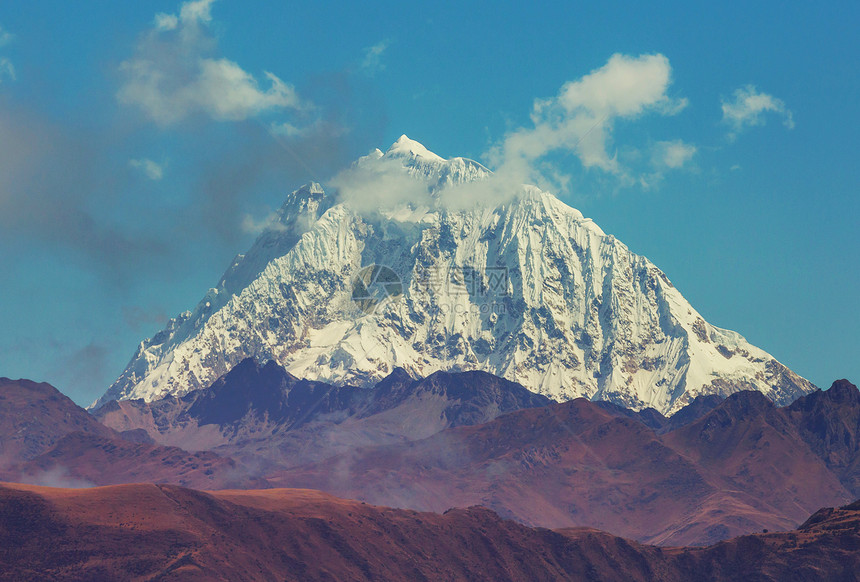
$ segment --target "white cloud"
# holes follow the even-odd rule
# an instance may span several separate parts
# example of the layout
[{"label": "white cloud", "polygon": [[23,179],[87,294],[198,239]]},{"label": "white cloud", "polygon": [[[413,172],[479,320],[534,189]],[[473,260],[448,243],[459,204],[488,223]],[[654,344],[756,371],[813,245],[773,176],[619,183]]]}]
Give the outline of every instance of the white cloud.
[{"label": "white cloud", "polygon": [[301,103],[294,89],[269,71],[264,74],[270,85],[267,90],[261,90],[256,80],[235,63],[226,59],[213,60],[205,59],[200,62],[201,68],[200,75],[196,82],[189,86],[187,97],[191,103],[198,103],[216,119],[227,120],[239,120],[256,115],[267,110],[289,108],[297,109],[301,107]]},{"label": "white cloud", "polygon": [[568,113],[576,112],[584,109],[596,115],[606,113],[622,117],[628,117],[640,114],[649,107],[673,111],[678,109],[680,104],[671,101],[666,94],[670,79],[671,69],[668,59],[662,55],[644,55],[637,58],[616,54],[609,59],[607,64],[578,80],[566,83],[562,88],[557,100]]},{"label": "white cloud", "polygon": [[159,13],[155,17],[155,26],[157,30],[164,31],[175,30],[179,23],[179,18],[175,15],[171,14]]},{"label": "white cloud", "polygon": [[[438,201],[444,207],[450,210],[462,210],[476,207],[485,207],[492,208],[507,203],[521,195],[523,191],[521,181],[512,179],[510,174],[501,174],[497,172],[482,180],[453,184],[442,189],[438,194]],[[566,177],[556,177],[558,179],[566,181]]]},{"label": "white cloud", "polygon": [[486,157],[497,169],[497,173],[506,174],[519,181],[536,180],[536,161],[554,151],[569,151],[574,153],[585,168],[595,167],[622,177],[626,172],[615,156],[607,151],[611,143],[614,123],[617,119],[632,119],[651,112],[663,115],[675,115],[687,105],[687,100],[670,98],[667,93],[671,80],[671,67],[667,58],[660,54],[632,57],[615,53],[604,66],[576,80],[565,83],[556,97],[535,101],[531,117],[533,127],[520,129],[508,134],[502,143],[492,149]]},{"label": "white cloud", "polygon": [[[646,190],[659,187],[663,182],[668,171],[678,170],[690,165],[689,163],[699,150],[695,145],[687,143],[679,139],[669,141],[659,141],[653,144],[650,149],[650,171],[644,172],[629,180]],[[642,162],[647,162],[649,158],[643,158]]]},{"label": "white cloud", "polygon": [[389,40],[384,40],[374,45],[364,49],[364,58],[361,64],[361,68],[368,73],[372,74],[385,68],[384,63],[380,60],[390,44]]},{"label": "white cloud", "polygon": [[382,209],[391,209],[406,203],[413,207],[431,206],[430,183],[416,179],[410,175],[399,160],[372,156],[368,159],[361,160],[349,168],[340,172],[327,182],[336,190],[340,200],[349,202],[351,206],[360,212],[375,213]]},{"label": "white cloud", "polygon": [[[8,58],[0,56],[0,83],[6,77],[14,81],[16,77],[14,65],[12,63]],[[0,47],[7,45],[14,39],[13,35],[0,26]]]},{"label": "white cloud", "polygon": [[121,64],[120,69],[124,76],[124,82],[116,95],[121,103],[138,107],[159,125],[169,125],[195,114],[204,114],[218,121],[239,121],[268,112],[302,109],[306,107],[293,88],[272,73],[266,72],[262,83],[235,62],[225,58],[213,58],[216,41],[206,33],[205,27],[211,20],[211,0],[199,0],[182,4],[178,15],[160,13],[155,16],[155,28],[144,36],[138,45],[135,56]]},{"label": "white cloud", "polygon": [[697,146],[686,143],[681,140],[674,140],[672,141],[662,141],[655,144],[653,152],[653,162],[655,166],[673,169],[678,169],[684,166],[697,153]]},{"label": "white cloud", "polygon": [[155,26],[157,30],[164,31],[176,30],[181,24],[184,27],[192,28],[200,24],[207,24],[212,21],[211,12],[211,6],[214,0],[197,0],[185,2],[181,5],[179,14],[157,13],[155,17]]},{"label": "white cloud", "polygon": [[12,34],[7,31],[0,25],[0,47],[4,46],[10,43],[14,38]]},{"label": "white cloud", "polygon": [[748,85],[735,90],[731,101],[722,100],[723,122],[731,126],[730,138],[735,138],[745,127],[763,125],[766,121],[765,114],[770,113],[776,114],[782,117],[784,126],[790,129],[794,128],[793,114],[786,106],[783,101],[768,94],[757,91],[754,85]]},{"label": "white cloud", "polygon": [[128,162],[130,166],[142,172],[148,179],[155,181],[161,180],[163,178],[164,166],[146,158],[142,158],[140,159],[133,159]]},{"label": "white cloud", "polygon": [[180,9],[179,19],[184,23],[193,23],[191,22],[208,23],[211,21],[211,6],[215,0],[197,0],[183,3]]},{"label": "white cloud", "polygon": [[6,58],[0,56],[0,82],[2,82],[4,76],[14,81],[16,78],[14,65]]},{"label": "white cloud", "polygon": [[270,125],[270,131],[274,136],[293,137],[299,137],[305,135],[311,128],[300,128],[289,122],[282,122],[280,123],[274,123]]},{"label": "white cloud", "polygon": [[260,220],[255,219],[251,214],[244,214],[240,227],[244,233],[255,235],[259,235],[264,231],[270,230],[281,231],[285,230],[284,226],[279,220],[279,215],[273,211]]}]

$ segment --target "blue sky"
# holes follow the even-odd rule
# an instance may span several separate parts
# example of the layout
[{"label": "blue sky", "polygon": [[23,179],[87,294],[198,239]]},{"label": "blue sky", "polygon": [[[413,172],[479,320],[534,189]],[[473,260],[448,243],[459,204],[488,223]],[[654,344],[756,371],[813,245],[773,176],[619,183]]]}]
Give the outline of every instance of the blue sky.
[{"label": "blue sky", "polygon": [[[856,40],[860,6],[844,1],[814,7],[763,1],[746,5],[629,2],[519,6],[490,3],[281,3],[246,0],[66,3],[39,1],[0,5],[0,375],[50,381],[83,405],[97,398],[121,371],[141,340],[157,332],[168,318],[192,307],[219,278],[233,257],[254,242],[251,225],[279,206],[284,194],[311,179],[324,182],[351,160],[406,133],[442,156],[467,156],[489,164],[507,163],[500,152],[513,151],[532,177],[660,267],[710,323],[736,330],[821,387],[840,377],[860,381],[860,263],[857,138],[860,133],[860,45]],[[559,146],[533,149],[548,134]],[[595,127],[581,143],[572,138],[585,127]],[[531,146],[510,150],[516,136]],[[637,75],[633,88],[617,83]],[[612,104],[598,102],[607,90]]]}]

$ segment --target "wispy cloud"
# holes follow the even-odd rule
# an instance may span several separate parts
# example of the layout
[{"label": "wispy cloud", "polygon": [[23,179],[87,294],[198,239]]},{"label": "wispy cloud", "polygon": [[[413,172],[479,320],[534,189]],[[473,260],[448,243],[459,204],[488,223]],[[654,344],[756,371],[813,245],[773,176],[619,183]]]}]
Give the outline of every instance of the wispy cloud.
[{"label": "wispy cloud", "polygon": [[679,169],[689,162],[697,152],[698,148],[694,145],[686,143],[679,139],[670,141],[661,141],[654,144],[652,161],[653,165],[659,168]]},{"label": "wispy cloud", "polygon": [[22,475],[22,481],[29,484],[41,486],[69,489],[78,489],[95,487],[96,484],[84,478],[73,475],[65,466],[59,465],[54,465],[49,468],[43,470],[39,470],[31,474]]},{"label": "wispy cloud", "polygon": [[155,26],[156,30],[163,31],[175,30],[179,24],[179,17],[174,14],[158,13],[155,17]]},{"label": "wispy cloud", "polygon": [[279,215],[275,212],[271,212],[261,219],[256,218],[250,214],[244,215],[240,226],[243,232],[254,235],[258,235],[265,231],[272,230],[277,231],[284,230],[283,224],[279,220]]},{"label": "wispy cloud", "polygon": [[[13,80],[16,78],[14,64],[6,57],[0,56],[0,82],[2,82],[4,77]],[[7,31],[0,24],[0,47],[8,45],[14,38],[12,34]]]},{"label": "wispy cloud", "polygon": [[0,48],[10,43],[14,39],[13,35],[6,30],[0,24]]},{"label": "wispy cloud", "polygon": [[372,75],[377,72],[385,69],[385,65],[382,61],[382,57],[390,44],[390,40],[384,40],[374,45],[364,49],[364,57],[361,63],[361,69],[368,74]]},{"label": "wispy cloud", "polygon": [[277,138],[305,138],[318,134],[325,134],[331,137],[339,137],[348,133],[348,129],[334,122],[318,118],[300,126],[290,122],[273,122],[269,127],[269,131],[271,135]]},{"label": "wispy cloud", "polygon": [[532,127],[522,128],[508,134],[503,141],[489,152],[488,159],[497,169],[497,173],[509,174],[518,180],[535,179],[536,162],[555,150],[575,153],[584,168],[595,168],[620,176],[624,175],[625,169],[619,162],[616,155],[609,153],[615,120],[632,119],[648,113],[674,115],[686,107],[687,100],[671,98],[667,93],[671,80],[671,67],[668,59],[660,54],[633,57],[615,53],[605,65],[578,79],[565,83],[556,97],[536,100],[531,115]]},{"label": "wispy cloud", "polygon": [[[217,39],[212,30],[217,23],[213,0],[183,2],[173,13],[160,12],[138,39],[131,56],[120,64],[120,85],[116,94],[119,102],[142,112],[146,121],[177,134],[190,128],[184,121],[194,121],[196,138],[213,137],[199,153],[183,160],[182,168],[176,168],[178,181],[191,178],[196,208],[189,212],[200,227],[209,230],[223,242],[235,244],[242,235],[253,229],[243,217],[247,213],[248,199],[277,187],[323,176],[342,164],[345,127],[336,111],[313,103],[272,72],[254,75],[238,63],[220,54]],[[159,169],[140,158],[134,166],[153,179],[157,179]],[[341,107],[349,88],[339,86],[323,95],[336,95]]]},{"label": "wispy cloud", "polygon": [[143,35],[132,58],[123,62],[120,67],[124,82],[116,95],[121,103],[138,107],[158,125],[165,126],[178,122],[192,115],[202,114],[218,121],[239,121],[270,112],[304,109],[310,105],[301,100],[293,87],[270,72],[265,72],[261,81],[232,60],[215,57],[216,41],[208,32],[207,27],[211,20],[211,6],[214,0],[199,0],[182,4],[178,14],[158,13],[155,18],[154,28]]},{"label": "wispy cloud", "polygon": [[215,0],[193,0],[182,4],[178,15],[174,14],[158,13],[155,17],[155,21],[156,27],[160,30],[175,30],[181,23],[186,25],[207,24],[211,21],[211,6]]},{"label": "wispy cloud", "polygon": [[271,133],[276,136],[291,137],[299,137],[305,135],[310,129],[306,127],[299,127],[289,122],[279,122],[271,124],[270,129]]},{"label": "wispy cloud", "polygon": [[790,129],[794,129],[793,115],[782,100],[766,93],[760,92],[752,85],[747,85],[735,90],[731,100],[722,100],[722,121],[731,127],[729,136],[732,140],[747,127],[763,125],[766,123],[766,114],[770,113],[782,117],[784,126]]},{"label": "wispy cloud", "polygon": [[168,317],[163,308],[145,308],[138,305],[130,306],[127,305],[122,307],[122,314],[124,322],[131,328],[136,331],[157,326],[162,326],[168,321]]},{"label": "wispy cloud", "polygon": [[4,57],[0,57],[0,81],[1,83],[4,77],[8,78],[14,81],[16,78],[15,69],[13,64],[9,59]]},{"label": "wispy cloud", "polygon": [[635,167],[627,167],[615,153],[610,154],[614,125],[617,120],[633,120],[650,113],[665,116],[675,115],[687,107],[687,99],[672,98],[668,92],[671,81],[671,67],[667,58],[659,54],[634,57],[616,54],[603,66],[577,79],[565,83],[555,97],[535,100],[531,114],[532,125],[510,132],[484,155],[493,172],[484,179],[449,185],[429,196],[430,185],[416,182],[404,173],[400,164],[386,158],[355,166],[339,174],[329,183],[338,189],[342,197],[367,210],[394,207],[404,202],[414,207],[439,203],[450,209],[462,209],[477,205],[500,205],[519,195],[523,184],[531,183],[548,190],[563,192],[572,178],[559,162],[557,154],[572,154],[578,158],[583,168],[597,170],[625,185],[639,184],[647,188],[662,180],[665,172],[685,167],[697,152],[697,146],[678,140],[656,142],[650,158],[634,148],[626,148],[628,162],[635,163]]},{"label": "wispy cloud", "polygon": [[413,207],[432,205],[430,197],[430,183],[411,176],[398,159],[378,158],[373,154],[337,174],[328,181],[328,185],[335,189],[340,200],[349,202],[352,207],[363,213],[375,213],[381,210],[391,209],[405,203]]},{"label": "wispy cloud", "polygon": [[159,164],[147,158],[140,159],[133,159],[129,161],[129,165],[133,168],[140,171],[148,178],[154,181],[158,181],[163,178],[164,166],[163,164]]},{"label": "wispy cloud", "polygon": [[[637,184],[644,189],[649,189],[659,187],[665,179],[668,172],[694,167],[691,161],[699,151],[698,147],[678,139],[667,141],[657,141],[650,148],[650,166],[649,171],[640,173],[635,179]],[[648,160],[647,156],[643,161]]]},{"label": "wispy cloud", "polygon": [[65,374],[71,383],[78,385],[85,385],[100,386],[103,378],[107,376],[109,349],[108,345],[92,342],[72,352],[63,363]]},{"label": "wispy cloud", "polygon": [[100,214],[101,209],[109,206],[112,192],[121,187],[121,178],[105,165],[109,145],[104,136],[85,134],[49,123],[23,108],[7,106],[0,108],[0,233],[0,242],[39,239],[50,244],[60,252],[81,251],[88,259],[88,264],[102,268],[113,281],[122,282],[130,270],[140,269],[148,260],[163,256],[165,249],[162,237],[149,235],[132,228],[105,220]]}]

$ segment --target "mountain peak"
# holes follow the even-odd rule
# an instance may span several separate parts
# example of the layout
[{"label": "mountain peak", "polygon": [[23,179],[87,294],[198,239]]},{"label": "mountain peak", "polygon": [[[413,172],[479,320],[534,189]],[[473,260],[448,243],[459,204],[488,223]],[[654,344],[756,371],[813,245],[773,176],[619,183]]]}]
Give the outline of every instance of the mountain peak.
[{"label": "mountain peak", "polygon": [[388,150],[385,155],[389,157],[408,157],[419,158],[430,161],[444,161],[444,158],[430,151],[420,143],[403,134],[392,145]]},{"label": "mountain peak", "polygon": [[[459,157],[444,159],[403,134],[385,154],[375,151],[358,162],[366,171],[344,173],[340,189],[356,191],[344,198],[322,195],[322,188],[312,183],[290,195],[275,224],[225,274],[220,292],[207,294],[194,311],[179,318],[143,345],[100,403],[113,398],[156,398],[206,387],[246,357],[274,361],[297,376],[323,382],[370,387],[400,366],[411,377],[426,377],[439,370],[478,370],[495,374],[553,398],[607,399],[634,409],[652,407],[664,414],[672,413],[700,394],[728,394],[742,388],[760,390],[782,405],[816,388],[735,333],[709,325],[652,262],[637,254],[551,194],[532,186],[497,181],[479,185],[493,174],[476,162]],[[374,301],[357,300],[357,280],[382,273],[386,280],[372,279]],[[399,201],[422,202],[401,212]]]},{"label": "mountain peak", "polygon": [[775,408],[773,401],[768,398],[761,392],[757,390],[741,390],[728,396],[718,408],[722,408],[729,412],[732,416],[739,417],[745,417],[749,415],[758,415]]},{"label": "mountain peak", "polygon": [[858,391],[857,386],[856,386],[846,379],[841,379],[833,382],[831,386],[827,391],[832,395],[840,395],[844,398],[853,399],[857,399]]}]

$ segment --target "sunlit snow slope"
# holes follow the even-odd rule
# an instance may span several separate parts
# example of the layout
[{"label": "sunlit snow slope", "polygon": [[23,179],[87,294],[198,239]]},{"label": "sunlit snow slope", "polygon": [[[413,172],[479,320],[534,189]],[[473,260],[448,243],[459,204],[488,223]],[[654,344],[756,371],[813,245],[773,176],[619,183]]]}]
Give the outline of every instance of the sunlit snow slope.
[{"label": "sunlit snow slope", "polygon": [[357,197],[324,193],[319,184],[310,184],[289,195],[274,222],[193,310],[171,320],[163,331],[141,343],[129,366],[96,405],[112,399],[141,398],[149,400],[206,386],[247,356],[276,360],[297,377],[368,386],[400,366],[416,377],[440,370],[486,370],[556,399],[607,399],[632,408],[653,407],[664,413],[675,411],[698,394],[757,389],[781,405],[815,388],[736,333],[709,325],[657,267],[552,195],[530,186],[512,186],[510,195],[489,206],[463,202],[492,175],[481,164],[462,158],[444,159],[404,136],[384,154],[378,150],[355,163],[355,174],[365,181],[358,190],[414,187],[428,195],[412,204],[391,202],[390,207],[369,209]]}]

